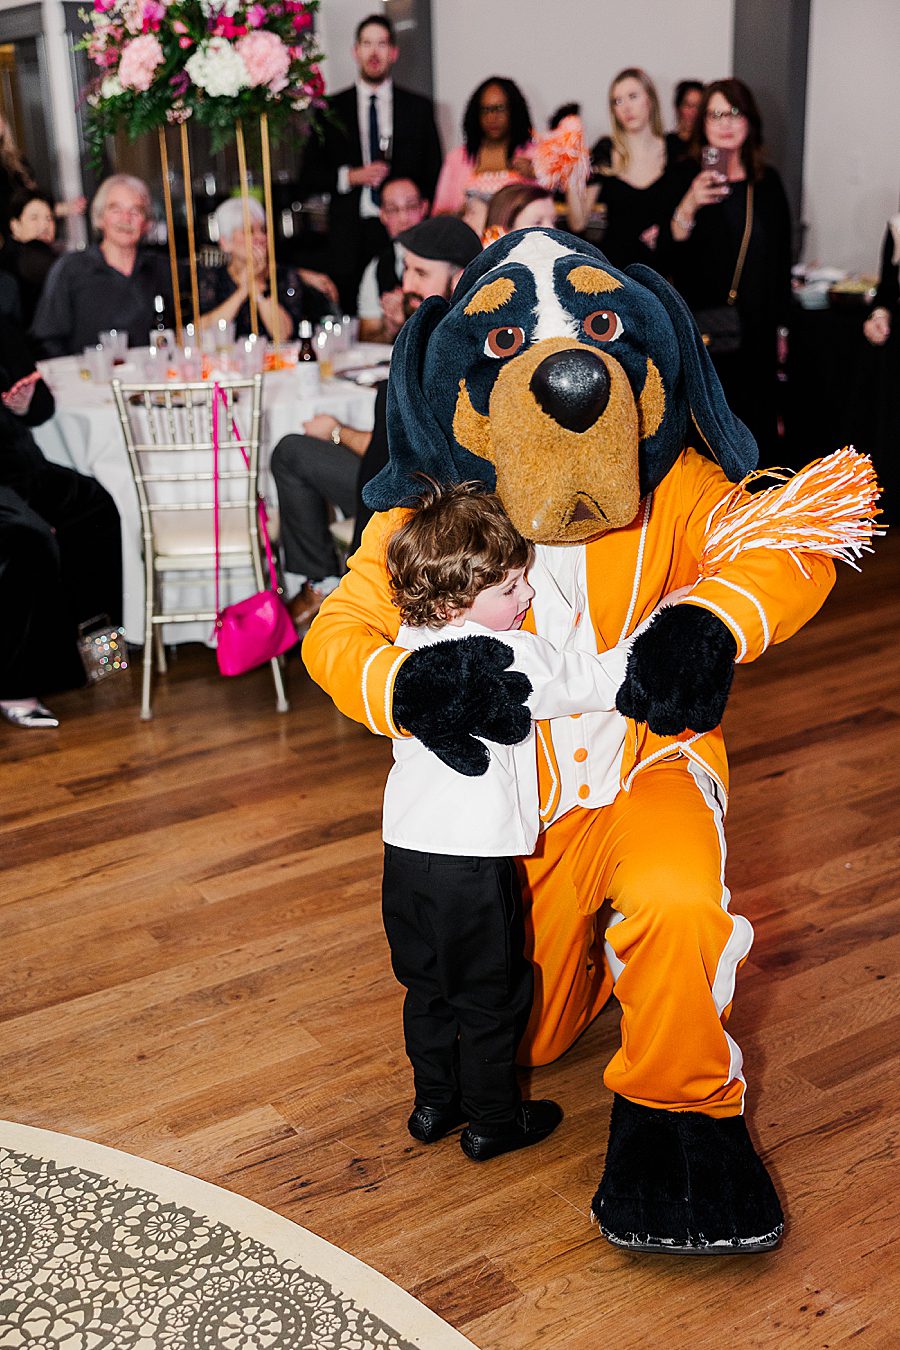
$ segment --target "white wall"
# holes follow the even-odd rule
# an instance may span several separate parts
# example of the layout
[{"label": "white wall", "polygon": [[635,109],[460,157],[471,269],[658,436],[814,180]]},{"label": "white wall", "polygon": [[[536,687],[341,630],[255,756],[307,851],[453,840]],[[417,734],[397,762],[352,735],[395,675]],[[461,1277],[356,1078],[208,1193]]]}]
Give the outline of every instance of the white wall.
[{"label": "white wall", "polygon": [[316,29],[320,46],[326,58],[321,65],[328,92],[334,92],[354,82],[357,75],[357,69],[352,57],[355,30],[358,23],[370,14],[379,12],[382,7],[377,0],[323,0],[316,15]]},{"label": "white wall", "polygon": [[808,225],[803,261],[837,266],[850,271],[877,272],[887,216],[897,212],[900,185],[900,5],[894,0],[812,0],[807,96],[806,144],[804,166],[804,218]]},{"label": "white wall", "polygon": [[580,101],[589,142],[608,132],[607,93],[610,80],[622,67],[643,66],[658,86],[667,130],[672,125],[672,94],[680,78],[716,79],[731,73],[733,0],[606,0],[433,0],[432,9],[435,84],[439,123],[446,148],[461,142],[461,119],[468,97],[483,79],[493,74],[511,77],[525,93],[536,127],[543,130],[549,115],[563,102]]}]

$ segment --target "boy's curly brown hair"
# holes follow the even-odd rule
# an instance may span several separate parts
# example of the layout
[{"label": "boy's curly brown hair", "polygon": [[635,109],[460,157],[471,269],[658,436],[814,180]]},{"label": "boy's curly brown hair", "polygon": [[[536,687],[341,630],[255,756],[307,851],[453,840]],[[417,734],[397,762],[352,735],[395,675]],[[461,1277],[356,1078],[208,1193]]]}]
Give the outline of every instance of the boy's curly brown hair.
[{"label": "boy's curly brown hair", "polygon": [[389,541],[386,558],[393,601],[407,625],[442,627],[458,612],[470,608],[479,592],[501,582],[510,571],[532,565],[535,547],[518,532],[506,514],[496,494],[477,481],[443,485],[420,474],[425,485],[414,512]]}]

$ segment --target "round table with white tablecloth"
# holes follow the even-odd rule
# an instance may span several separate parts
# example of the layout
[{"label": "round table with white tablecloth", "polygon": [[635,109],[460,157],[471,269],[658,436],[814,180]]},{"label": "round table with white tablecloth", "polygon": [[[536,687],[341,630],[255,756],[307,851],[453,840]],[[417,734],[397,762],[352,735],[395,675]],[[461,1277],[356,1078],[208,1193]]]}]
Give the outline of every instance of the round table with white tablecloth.
[{"label": "round table with white tablecloth", "polygon": [[[123,572],[123,622],[129,642],[143,643],[144,572],[142,558],[140,513],[127,453],[110,385],[83,379],[81,357],[70,356],[39,362],[39,370],[57,400],[55,415],[32,432],[46,458],[95,478],[109,491],[118,508],[122,526]],[[264,377],[260,450],[261,482],[267,499],[273,506],[277,499],[268,468],[272,450],[282,436],[301,429],[303,423],[317,413],[329,413],[343,423],[366,431],[372,427],[375,395],[372,385],[338,377],[324,381],[313,397],[299,397],[295,369],[267,373]],[[367,344],[352,350],[336,361],[348,374],[363,366],[369,368],[389,360],[391,348]],[[208,639],[209,633],[195,624],[168,625],[164,631],[165,642]],[[197,584],[207,598],[196,598],[196,608],[212,608],[212,587],[207,579]],[[141,374],[125,365],[116,370],[122,381],[140,382]]]}]

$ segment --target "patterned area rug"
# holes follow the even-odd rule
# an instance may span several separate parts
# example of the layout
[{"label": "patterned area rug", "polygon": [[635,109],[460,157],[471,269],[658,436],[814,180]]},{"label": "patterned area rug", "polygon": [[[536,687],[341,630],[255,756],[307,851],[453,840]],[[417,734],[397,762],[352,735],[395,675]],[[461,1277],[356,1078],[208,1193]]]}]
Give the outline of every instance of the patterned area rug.
[{"label": "patterned area rug", "polygon": [[388,1279],[303,1228],[235,1194],[162,1166],[87,1141],[0,1121],[0,1346],[5,1350],[412,1350],[474,1350],[471,1343]]}]

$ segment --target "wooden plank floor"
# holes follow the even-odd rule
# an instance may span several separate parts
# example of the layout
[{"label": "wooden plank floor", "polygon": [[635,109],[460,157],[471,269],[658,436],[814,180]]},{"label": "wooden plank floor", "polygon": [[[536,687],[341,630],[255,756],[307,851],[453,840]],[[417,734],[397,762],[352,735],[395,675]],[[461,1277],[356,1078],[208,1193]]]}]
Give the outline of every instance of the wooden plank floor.
[{"label": "wooden plank floor", "polygon": [[478,1166],[466,1162],[453,1140],[426,1150],[404,1134],[411,1087],[401,1044],[400,1001],[379,919],[380,800],[389,747],[340,717],[294,661],[289,715],[277,717],[268,673],[223,682],[208,651],[182,648],[157,695],[155,722],[139,722],[137,678],[52,700],[64,720],[59,734],[0,729],[0,1116],[117,1146],[231,1188],[307,1226],[402,1284],[487,1350],[640,1348],[900,1346],[897,1182],[900,727],[898,540],[885,540],[860,577],[846,569],[824,613],[790,643],[738,674],[727,720],[733,767],[729,876],[735,907],[753,921],[758,939],[740,979],[731,1029],[744,1050],[755,1132],[787,1204],[789,1231],[783,1251],[764,1257],[697,1261],[631,1257],[607,1246],[587,1223],[608,1124],[609,1098],[599,1075],[617,1040],[616,1015],[608,1009],[563,1061],[534,1073],[530,1091],[562,1101],[567,1121],[543,1147]]}]

